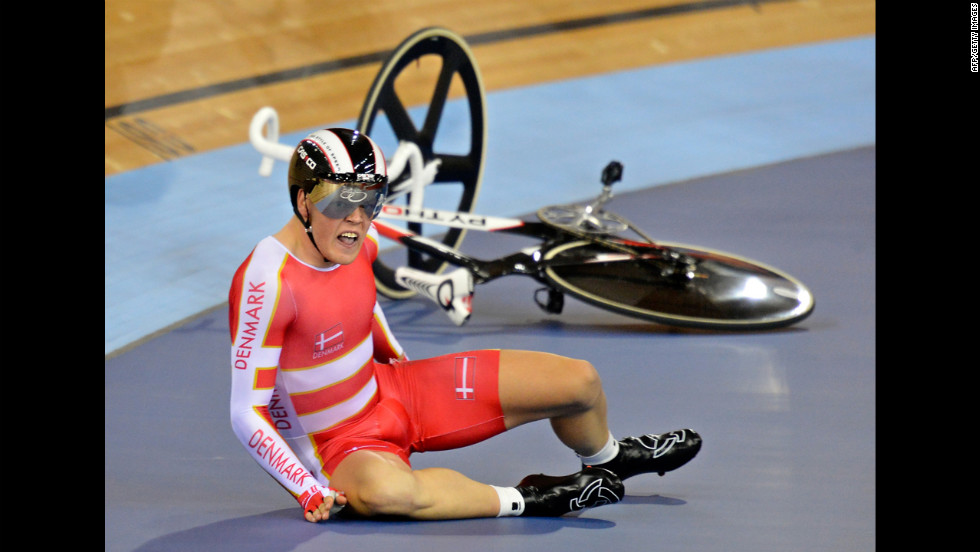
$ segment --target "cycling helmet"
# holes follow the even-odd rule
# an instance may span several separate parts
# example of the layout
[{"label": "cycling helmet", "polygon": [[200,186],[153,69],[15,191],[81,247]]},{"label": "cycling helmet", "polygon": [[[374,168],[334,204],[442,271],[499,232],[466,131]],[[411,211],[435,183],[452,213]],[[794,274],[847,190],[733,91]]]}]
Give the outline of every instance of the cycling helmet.
[{"label": "cycling helmet", "polygon": [[[288,185],[294,211],[301,220],[297,206],[297,193],[301,188],[321,212],[333,219],[344,218],[359,207],[364,207],[367,214],[372,220],[380,211],[388,190],[385,159],[379,147],[366,135],[354,130],[338,128],[316,130],[303,139],[295,149],[289,164]],[[304,225],[309,226],[309,221],[303,221]]]}]

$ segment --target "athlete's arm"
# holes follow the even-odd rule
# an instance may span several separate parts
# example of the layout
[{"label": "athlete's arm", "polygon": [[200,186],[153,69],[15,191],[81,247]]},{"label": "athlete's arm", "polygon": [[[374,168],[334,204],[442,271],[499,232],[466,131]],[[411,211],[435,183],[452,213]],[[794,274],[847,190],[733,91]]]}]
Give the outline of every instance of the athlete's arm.
[{"label": "athlete's arm", "polygon": [[[285,329],[280,317],[274,316],[278,284],[275,274],[268,277],[251,264],[251,257],[236,274],[229,295],[232,379],[231,384],[230,415],[233,431],[246,450],[259,465],[296,499],[303,508],[306,519],[313,522],[326,519],[337,495],[309,472],[276,429],[269,412],[269,406],[273,396],[281,348],[275,344],[282,343],[281,336]],[[343,505],[347,500],[340,497],[335,503]],[[281,303],[289,305],[289,300]]]}]

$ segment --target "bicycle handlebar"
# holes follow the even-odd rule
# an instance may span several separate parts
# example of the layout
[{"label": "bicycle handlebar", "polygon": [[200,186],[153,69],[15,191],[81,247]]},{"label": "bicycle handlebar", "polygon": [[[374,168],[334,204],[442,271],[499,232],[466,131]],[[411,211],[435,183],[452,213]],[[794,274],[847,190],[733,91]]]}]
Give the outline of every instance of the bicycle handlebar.
[{"label": "bicycle handlebar", "polygon": [[291,159],[293,148],[284,144],[279,143],[279,120],[277,112],[271,107],[263,107],[254,115],[250,124],[249,133],[250,141],[255,149],[263,155],[259,170],[259,175],[270,177],[275,159],[286,162]]},{"label": "bicycle handlebar", "polygon": [[[387,171],[389,182],[396,182],[402,175],[407,167],[411,176],[406,180],[396,185],[390,190],[388,200],[406,193],[419,192],[434,181],[441,160],[434,160],[426,163],[419,147],[414,142],[400,141],[396,150],[388,164]],[[258,110],[251,120],[249,131],[249,138],[252,145],[263,157],[260,163],[259,174],[266,177],[270,176],[275,160],[289,162],[295,147],[279,143],[279,116],[274,108],[266,106]],[[413,193],[411,207],[417,210],[422,208],[422,194]]]}]

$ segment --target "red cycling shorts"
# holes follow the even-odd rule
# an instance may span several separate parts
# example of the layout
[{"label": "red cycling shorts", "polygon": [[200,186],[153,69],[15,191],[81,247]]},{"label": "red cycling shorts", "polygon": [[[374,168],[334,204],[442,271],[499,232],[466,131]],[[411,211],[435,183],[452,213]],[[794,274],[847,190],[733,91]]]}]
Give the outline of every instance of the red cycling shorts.
[{"label": "red cycling shorts", "polygon": [[383,364],[376,363],[374,367],[379,389],[379,402],[364,416],[351,423],[314,437],[325,474],[329,477],[342,460],[355,451],[364,450],[384,451],[399,455],[408,465],[410,453],[454,449],[474,444],[505,431],[505,424],[498,391],[499,350],[482,350],[446,355],[434,358]]}]

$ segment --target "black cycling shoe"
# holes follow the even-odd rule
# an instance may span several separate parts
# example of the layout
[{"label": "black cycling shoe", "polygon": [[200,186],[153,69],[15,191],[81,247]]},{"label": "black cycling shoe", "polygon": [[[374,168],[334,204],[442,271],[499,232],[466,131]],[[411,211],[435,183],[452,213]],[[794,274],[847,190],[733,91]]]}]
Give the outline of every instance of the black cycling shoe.
[{"label": "black cycling shoe", "polygon": [[586,467],[579,472],[565,476],[549,476],[541,474],[527,476],[519,484],[517,488],[525,499],[525,508],[522,516],[545,517],[555,517],[589,508],[618,502],[623,498],[625,491],[622,481],[613,473],[601,468]]},{"label": "black cycling shoe", "polygon": [[638,437],[627,437],[619,442],[620,451],[615,459],[597,466],[613,472],[622,480],[643,473],[657,473],[662,476],[667,472],[678,468],[690,461],[700,450],[702,443],[701,437],[691,429],[682,429],[658,435],[649,434]]}]

